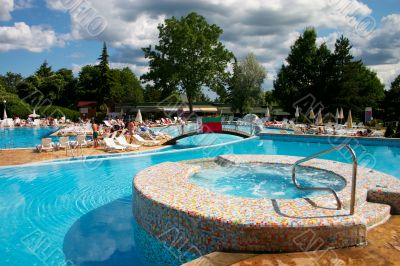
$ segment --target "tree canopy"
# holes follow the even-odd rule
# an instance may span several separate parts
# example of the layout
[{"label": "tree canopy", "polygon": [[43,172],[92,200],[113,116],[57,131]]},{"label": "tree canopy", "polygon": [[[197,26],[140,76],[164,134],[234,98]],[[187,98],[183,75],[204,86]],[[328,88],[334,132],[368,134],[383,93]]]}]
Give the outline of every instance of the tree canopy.
[{"label": "tree canopy", "polygon": [[228,65],[233,58],[233,54],[227,50],[219,40],[219,38],[222,33],[222,29],[214,24],[208,24],[205,18],[194,12],[180,19],[173,17],[165,20],[164,24],[158,25],[159,35],[159,43],[153,47],[143,48],[145,58],[149,59],[149,63],[150,71],[141,77],[144,82],[152,82],[156,88],[161,88],[170,92],[179,90],[186,94],[191,112],[193,102],[202,92],[201,90],[204,85],[216,92],[223,90],[229,76],[226,70]]},{"label": "tree canopy", "polygon": [[230,95],[231,108],[235,112],[239,112],[242,116],[243,114],[251,111],[253,107],[263,102],[264,100],[263,98],[262,85],[266,76],[266,70],[262,65],[258,63],[254,54],[250,53],[241,61],[235,63],[234,68],[233,76],[231,80]]},{"label": "tree canopy", "polygon": [[[384,97],[384,86],[377,77],[376,73],[367,68],[360,60],[355,60],[351,54],[351,45],[349,40],[342,36],[336,42],[335,49],[332,53],[325,44],[318,46],[316,42],[317,38],[316,31],[312,28],[308,28],[304,32],[295,42],[286,60],[287,62],[281,68],[274,83],[273,95],[286,110],[293,112],[294,104],[311,93],[314,97],[316,102],[320,102],[329,111],[333,112],[338,107],[342,107],[348,109],[352,109],[353,114],[360,116],[366,106],[377,107],[379,103]],[[306,112],[309,110],[302,110]]]},{"label": "tree canopy", "polygon": [[399,74],[391,84],[391,89],[385,92],[386,96],[382,106],[385,110],[385,112],[387,120],[392,121],[399,121],[400,119],[400,76]]}]

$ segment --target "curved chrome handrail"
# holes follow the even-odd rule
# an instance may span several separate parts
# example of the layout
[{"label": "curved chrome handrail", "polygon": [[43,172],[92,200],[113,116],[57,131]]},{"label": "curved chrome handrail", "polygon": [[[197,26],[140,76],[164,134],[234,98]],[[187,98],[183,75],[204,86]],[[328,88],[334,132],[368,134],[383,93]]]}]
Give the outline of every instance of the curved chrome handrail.
[{"label": "curved chrome handrail", "polygon": [[353,149],[349,145],[345,144],[342,144],[327,150],[318,153],[299,160],[295,162],[292,168],[292,180],[294,184],[298,189],[303,190],[313,190],[328,191],[332,193],[336,199],[337,203],[337,209],[340,210],[342,206],[342,204],[335,190],[327,187],[301,187],[299,183],[297,182],[296,177],[296,167],[300,164],[318,157],[341,149],[345,148],[351,153],[353,163],[352,176],[351,198],[350,205],[350,215],[354,215],[355,204],[355,200],[357,176],[357,160],[356,155]]}]

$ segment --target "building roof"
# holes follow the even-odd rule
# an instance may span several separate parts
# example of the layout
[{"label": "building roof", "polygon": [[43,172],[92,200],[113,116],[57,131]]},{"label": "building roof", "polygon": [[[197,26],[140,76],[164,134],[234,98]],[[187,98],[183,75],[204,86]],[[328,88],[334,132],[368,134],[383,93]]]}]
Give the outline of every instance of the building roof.
[{"label": "building roof", "polygon": [[78,103],[78,107],[89,107],[96,106],[97,104],[97,102],[95,101],[79,101]]}]

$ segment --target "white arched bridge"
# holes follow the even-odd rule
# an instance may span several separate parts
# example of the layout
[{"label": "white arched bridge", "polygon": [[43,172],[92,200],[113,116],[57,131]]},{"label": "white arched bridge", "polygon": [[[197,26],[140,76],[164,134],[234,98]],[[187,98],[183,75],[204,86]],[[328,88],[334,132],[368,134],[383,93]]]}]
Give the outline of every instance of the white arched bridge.
[{"label": "white arched bridge", "polygon": [[255,131],[255,126],[253,123],[241,122],[222,122],[222,130],[207,132],[201,132],[199,129],[197,124],[180,125],[180,130],[179,134],[171,139],[164,143],[164,145],[175,145],[178,140],[195,135],[204,134],[227,134],[241,137],[246,138],[253,136]]}]

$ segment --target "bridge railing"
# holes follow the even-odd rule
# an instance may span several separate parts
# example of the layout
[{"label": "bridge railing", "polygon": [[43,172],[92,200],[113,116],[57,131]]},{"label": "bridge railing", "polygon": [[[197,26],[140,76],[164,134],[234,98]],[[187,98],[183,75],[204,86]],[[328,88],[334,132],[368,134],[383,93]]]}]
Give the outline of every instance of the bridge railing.
[{"label": "bridge railing", "polygon": [[[254,135],[255,131],[255,125],[256,124],[242,121],[233,121],[231,122],[222,122],[222,129],[224,130],[233,131],[244,132],[251,135]],[[179,129],[181,135],[186,133],[191,132],[199,131],[199,125],[195,123],[189,123],[191,124],[180,125],[176,125]]]}]

